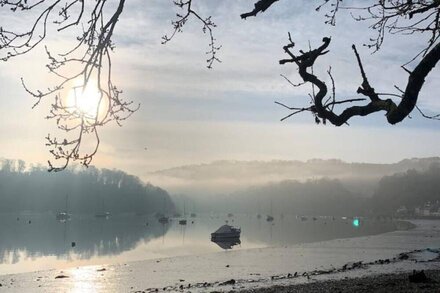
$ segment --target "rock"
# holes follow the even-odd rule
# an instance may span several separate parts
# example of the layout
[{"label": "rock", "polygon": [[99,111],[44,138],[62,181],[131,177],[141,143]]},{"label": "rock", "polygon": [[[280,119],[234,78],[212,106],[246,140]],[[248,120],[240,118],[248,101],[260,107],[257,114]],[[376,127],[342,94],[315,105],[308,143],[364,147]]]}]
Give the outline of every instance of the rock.
[{"label": "rock", "polygon": [[231,280],[226,281],[219,284],[219,285],[223,286],[228,285],[234,285],[236,283],[235,279],[231,279]]},{"label": "rock", "polygon": [[185,280],[183,279],[178,280],[181,282],[185,282]]},{"label": "rock", "polygon": [[107,270],[104,268],[100,268],[102,269],[97,269],[97,272],[102,272]]},{"label": "rock", "polygon": [[76,242],[71,242],[71,247],[75,247],[76,246]]},{"label": "rock", "polygon": [[398,258],[400,260],[405,260],[409,259],[409,255],[406,253],[401,253]]},{"label": "rock", "polygon": [[226,265],[226,268],[229,268],[230,266],[231,265]]},{"label": "rock", "polygon": [[69,278],[69,276],[65,275],[59,275],[54,278],[57,279]]},{"label": "rock", "polygon": [[429,281],[429,280],[426,276],[424,272],[424,270],[422,270],[419,272],[418,272],[415,270],[413,270],[413,274],[408,277],[410,282],[413,283],[425,283]]}]

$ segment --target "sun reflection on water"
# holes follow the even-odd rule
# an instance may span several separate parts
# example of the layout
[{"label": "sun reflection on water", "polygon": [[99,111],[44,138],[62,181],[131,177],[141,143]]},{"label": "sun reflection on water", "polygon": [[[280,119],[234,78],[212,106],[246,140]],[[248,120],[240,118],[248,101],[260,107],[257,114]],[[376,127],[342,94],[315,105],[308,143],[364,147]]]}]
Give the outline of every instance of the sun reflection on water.
[{"label": "sun reflection on water", "polygon": [[79,293],[86,293],[103,292],[104,288],[107,291],[111,292],[111,284],[108,282],[111,272],[104,269],[100,266],[88,266],[86,267],[80,267],[68,270],[68,273],[70,277],[71,286],[71,290],[68,292]]}]

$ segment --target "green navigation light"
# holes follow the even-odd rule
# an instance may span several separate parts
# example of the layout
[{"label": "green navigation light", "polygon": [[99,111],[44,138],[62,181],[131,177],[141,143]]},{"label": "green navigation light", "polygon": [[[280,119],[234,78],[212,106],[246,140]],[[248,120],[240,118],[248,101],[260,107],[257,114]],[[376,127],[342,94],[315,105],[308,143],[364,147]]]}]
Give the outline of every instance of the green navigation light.
[{"label": "green navigation light", "polygon": [[360,225],[360,220],[358,218],[354,218],[352,223],[354,227],[359,227]]}]

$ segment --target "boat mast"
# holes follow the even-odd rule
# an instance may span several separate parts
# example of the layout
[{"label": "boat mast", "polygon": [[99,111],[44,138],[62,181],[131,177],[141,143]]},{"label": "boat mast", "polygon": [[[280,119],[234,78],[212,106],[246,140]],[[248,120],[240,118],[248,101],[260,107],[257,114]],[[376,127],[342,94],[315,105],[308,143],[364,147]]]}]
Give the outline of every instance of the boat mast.
[{"label": "boat mast", "polygon": [[272,198],[270,201],[270,214],[272,217],[273,213],[273,207]]},{"label": "boat mast", "polygon": [[186,218],[185,202],[185,198],[183,201],[183,217]]}]

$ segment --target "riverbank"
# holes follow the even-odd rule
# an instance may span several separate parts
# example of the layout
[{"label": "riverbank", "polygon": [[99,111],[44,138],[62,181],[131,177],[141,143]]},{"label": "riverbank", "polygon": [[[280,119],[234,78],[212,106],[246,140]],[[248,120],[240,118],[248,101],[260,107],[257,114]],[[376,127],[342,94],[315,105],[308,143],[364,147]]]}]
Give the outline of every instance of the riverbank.
[{"label": "riverbank", "polygon": [[355,292],[359,293],[376,292],[392,292],[396,293],[411,292],[440,292],[440,270],[429,270],[424,272],[424,273],[428,279],[422,282],[411,282],[409,277],[413,274],[411,273],[406,273],[386,274],[369,276],[357,278],[350,278],[339,280],[335,280],[319,281],[311,283],[281,286],[274,286],[267,288],[252,289],[238,291],[242,293],[287,293],[304,292],[302,293],[334,292],[347,293]]},{"label": "riverbank", "polygon": [[415,270],[440,270],[439,254],[440,230],[440,221],[415,221],[416,228],[369,236],[334,240],[282,247],[275,247],[226,251],[221,252],[124,263],[116,265],[82,266],[70,268],[11,275],[0,276],[0,291],[13,292],[161,292],[178,292],[182,290],[194,292],[224,292],[246,290],[272,290],[272,288],[294,288],[291,286],[321,286],[318,282],[324,282],[384,275],[397,272],[407,274]]}]

